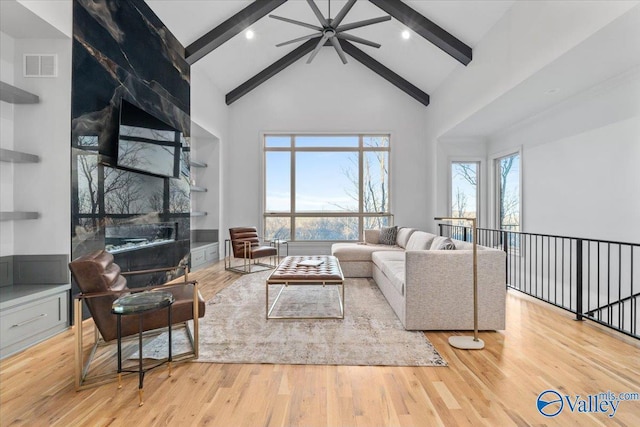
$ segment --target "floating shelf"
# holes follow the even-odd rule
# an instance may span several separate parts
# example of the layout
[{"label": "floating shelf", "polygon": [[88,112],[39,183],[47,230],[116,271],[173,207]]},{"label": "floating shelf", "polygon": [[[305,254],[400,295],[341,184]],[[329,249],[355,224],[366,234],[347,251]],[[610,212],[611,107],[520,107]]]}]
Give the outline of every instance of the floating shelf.
[{"label": "floating shelf", "polygon": [[6,212],[0,212],[0,221],[23,220],[38,219],[40,215],[38,212],[23,212],[10,211]]},{"label": "floating shelf", "polygon": [[0,100],[3,101],[14,104],[34,104],[39,103],[39,97],[36,95],[26,91],[18,88],[10,84],[0,81]]},{"label": "floating shelf", "polygon": [[206,192],[208,191],[207,188],[195,186],[191,186],[190,188],[191,192]]},{"label": "floating shelf", "polygon": [[206,163],[193,160],[192,161],[191,159],[190,164],[192,167],[205,168],[209,166]]},{"label": "floating shelf", "polygon": [[195,211],[191,212],[191,217],[195,217],[206,216],[207,214],[207,212],[198,211]]},{"label": "floating shelf", "polygon": [[21,163],[37,163],[40,161],[40,157],[36,155],[5,149],[0,149],[0,161],[6,162]]}]

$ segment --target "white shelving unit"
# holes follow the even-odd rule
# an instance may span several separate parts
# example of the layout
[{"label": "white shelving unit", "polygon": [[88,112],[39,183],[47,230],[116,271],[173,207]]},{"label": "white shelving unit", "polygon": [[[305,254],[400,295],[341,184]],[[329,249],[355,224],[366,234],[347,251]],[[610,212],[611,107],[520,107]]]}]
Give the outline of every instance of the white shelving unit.
[{"label": "white shelving unit", "polygon": [[21,152],[12,150],[4,149],[0,148],[0,161],[14,163],[36,163],[40,162],[40,157],[36,155]]},{"label": "white shelving unit", "polygon": [[0,100],[6,102],[14,104],[35,104],[39,103],[39,97],[36,95],[19,88],[7,83],[0,81]]},{"label": "white shelving unit", "polygon": [[[36,95],[4,82],[0,81],[0,100],[6,102],[14,104],[35,104],[39,103],[39,97]],[[19,164],[24,163],[40,163],[40,157],[35,155],[18,151],[0,148],[0,161]],[[38,212],[10,211],[0,212],[0,221],[6,221],[25,220],[38,219],[40,216]]]}]

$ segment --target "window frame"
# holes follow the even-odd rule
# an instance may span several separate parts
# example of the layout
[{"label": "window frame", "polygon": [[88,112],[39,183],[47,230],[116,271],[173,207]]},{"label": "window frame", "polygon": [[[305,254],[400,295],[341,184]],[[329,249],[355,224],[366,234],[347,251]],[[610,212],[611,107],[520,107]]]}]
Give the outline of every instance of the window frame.
[{"label": "window frame", "polygon": [[448,212],[450,217],[454,214],[452,209],[453,201],[452,197],[453,189],[453,165],[456,163],[474,163],[477,165],[476,178],[476,222],[480,227],[481,221],[484,217],[482,210],[485,207],[482,199],[484,192],[483,187],[485,181],[483,177],[484,169],[484,159],[477,157],[455,157],[453,158],[449,158],[448,165],[448,184],[447,188]]},{"label": "window frame", "polygon": [[[391,188],[392,188],[391,148],[392,134],[388,132],[364,132],[352,133],[348,132],[332,133],[276,132],[266,132],[261,134],[262,152],[262,159],[261,166],[262,182],[261,189],[262,235],[266,236],[268,218],[289,218],[290,224],[290,236],[288,241],[300,243],[351,242],[355,240],[296,240],[296,218],[313,217],[356,217],[358,221],[358,232],[357,241],[364,241],[364,224],[365,218],[378,217],[387,218],[389,226],[393,224]],[[350,152],[358,154],[358,191],[360,196],[358,202],[358,210],[353,212],[345,211],[312,211],[296,212],[296,184],[295,180],[296,172],[295,165],[297,152]],[[363,188],[364,162],[365,152],[387,152],[387,212],[364,212]],[[267,152],[290,152],[290,206],[289,211],[267,211]],[[354,137],[358,137],[358,145],[351,147],[298,147],[295,143],[296,137]],[[365,137],[386,137],[389,144],[385,147],[364,147],[364,141]],[[290,146],[284,147],[267,147],[267,137],[289,137],[291,142]]]},{"label": "window frame", "polygon": [[501,190],[500,188],[501,184],[499,176],[500,172],[499,163],[502,159],[513,156],[519,156],[518,199],[519,206],[518,213],[519,219],[518,230],[513,231],[522,231],[524,222],[523,216],[523,161],[522,147],[512,149],[493,154],[491,158],[492,171],[491,175],[492,183],[492,195],[491,208],[492,222],[495,229],[501,229],[500,207],[500,199],[499,195]]}]

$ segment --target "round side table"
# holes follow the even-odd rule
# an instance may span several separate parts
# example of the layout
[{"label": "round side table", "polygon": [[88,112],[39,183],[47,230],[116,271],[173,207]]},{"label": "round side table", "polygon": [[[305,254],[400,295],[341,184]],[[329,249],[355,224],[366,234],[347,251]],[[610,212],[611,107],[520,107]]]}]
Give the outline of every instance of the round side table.
[{"label": "round side table", "polygon": [[[139,373],[139,406],[143,406],[143,388],[144,374],[148,371],[167,362],[169,367],[169,376],[171,376],[172,348],[172,335],[171,306],[174,301],[174,296],[170,292],[164,291],[145,291],[122,296],[113,302],[111,312],[117,316],[117,348],[118,370],[118,388],[122,387],[121,380],[123,372]],[[142,344],[143,330],[143,314],[150,312],[159,310],[167,307],[168,343],[168,359],[146,369],[143,368],[143,348]],[[122,369],[122,349],[121,322],[122,316],[137,315],[139,320],[138,341],[138,369]]]}]

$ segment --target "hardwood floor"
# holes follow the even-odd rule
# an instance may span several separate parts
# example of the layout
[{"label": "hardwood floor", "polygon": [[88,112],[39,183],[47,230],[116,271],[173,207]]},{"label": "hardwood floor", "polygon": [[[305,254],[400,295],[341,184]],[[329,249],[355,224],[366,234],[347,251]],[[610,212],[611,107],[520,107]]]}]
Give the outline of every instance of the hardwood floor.
[{"label": "hardwood floor", "polygon": [[[76,392],[73,383],[73,330],[66,331],[47,341],[0,362],[0,425],[111,426],[144,426],[149,425],[196,426],[385,426],[478,425],[497,426],[520,425],[640,425],[640,401],[621,401],[614,418],[601,413],[572,413],[566,403],[558,417],[544,418],[536,408],[536,399],[543,390],[552,389],[571,398],[604,392],[640,392],[640,342],[586,322],[575,322],[570,314],[510,291],[507,300],[507,327],[505,331],[480,333],[487,347],[479,352],[453,349],[446,343],[451,332],[426,332],[427,336],[448,363],[449,367],[378,367],[212,364],[187,362],[174,366],[172,378],[162,368],[148,373],[145,379],[145,406],[137,406],[137,376],[125,378],[122,390],[114,383]],[[224,271],[222,262],[191,275],[200,282],[203,295],[208,299],[239,276]]]}]

